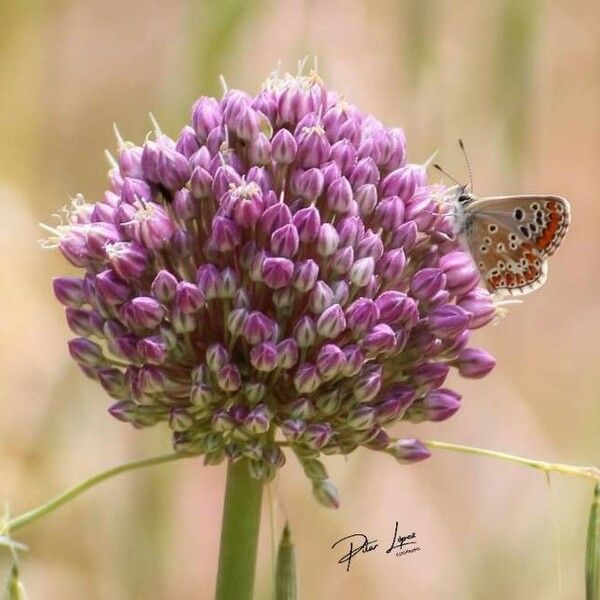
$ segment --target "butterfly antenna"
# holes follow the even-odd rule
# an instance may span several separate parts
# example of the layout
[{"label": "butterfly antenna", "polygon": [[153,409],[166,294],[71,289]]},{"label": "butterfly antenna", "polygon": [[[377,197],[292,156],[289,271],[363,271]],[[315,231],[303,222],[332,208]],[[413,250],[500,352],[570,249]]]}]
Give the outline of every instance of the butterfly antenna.
[{"label": "butterfly antenna", "polygon": [[447,177],[452,181],[458,185],[458,186],[463,187],[461,183],[455,178],[442,168],[439,164],[435,163],[434,162],[433,167],[439,171]]},{"label": "butterfly antenna", "polygon": [[465,159],[468,171],[470,183],[470,189],[472,193],[474,191],[472,171],[471,164],[462,139],[459,139],[458,142],[461,150]]}]

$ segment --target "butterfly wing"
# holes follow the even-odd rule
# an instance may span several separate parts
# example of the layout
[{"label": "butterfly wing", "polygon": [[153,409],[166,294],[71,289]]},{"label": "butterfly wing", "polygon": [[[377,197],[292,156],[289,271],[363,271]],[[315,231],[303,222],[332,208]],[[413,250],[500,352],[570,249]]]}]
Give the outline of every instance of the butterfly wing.
[{"label": "butterfly wing", "polygon": [[502,196],[482,198],[475,201],[469,205],[467,212],[480,218],[488,217],[499,221],[525,241],[531,242],[538,250],[541,256],[545,259],[552,255],[560,245],[570,223],[570,204],[566,199],[558,196],[538,195],[521,195],[519,196]]},{"label": "butterfly wing", "polygon": [[559,246],[568,228],[570,209],[568,201],[556,196],[533,196],[510,196],[483,198],[473,202],[465,208],[466,226],[464,232],[467,244],[488,289],[493,292],[515,295],[530,293],[544,284],[547,276],[547,259]]}]

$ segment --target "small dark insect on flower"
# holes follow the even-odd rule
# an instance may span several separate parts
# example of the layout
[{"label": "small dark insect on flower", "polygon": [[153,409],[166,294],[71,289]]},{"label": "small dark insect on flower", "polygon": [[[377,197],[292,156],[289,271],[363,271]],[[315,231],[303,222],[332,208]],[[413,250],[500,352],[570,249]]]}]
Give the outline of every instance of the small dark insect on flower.
[{"label": "small dark insect on flower", "polygon": [[444,186],[427,184],[425,166],[407,163],[404,131],[387,127],[327,89],[315,73],[297,76],[272,74],[256,97],[239,90],[227,90],[221,98],[201,97],[192,108],[191,121],[174,141],[159,130],[140,147],[119,138],[118,156],[109,173],[110,187],[96,203],[75,199],[47,243],[57,245],[70,263],[84,271],[80,277],[59,277],[54,280],[55,295],[66,308],[67,322],[77,336],[69,344],[70,353],[87,376],[98,381],[115,401],[108,411],[116,418],[139,427],[168,422],[177,452],[205,454],[207,464],[246,456],[256,477],[270,477],[284,464],[283,441],[299,455],[320,499],[331,506],[339,502],[324,469],[310,462],[321,454],[347,454],[360,446],[390,453],[403,462],[422,461],[430,452],[416,439],[392,441],[386,429],[396,421],[440,421],[453,415],[460,407],[460,395],[442,387],[451,366],[467,377],[483,377],[495,366],[489,353],[468,347],[470,331],[491,322],[496,312],[491,296],[479,286],[478,268],[454,238]]}]

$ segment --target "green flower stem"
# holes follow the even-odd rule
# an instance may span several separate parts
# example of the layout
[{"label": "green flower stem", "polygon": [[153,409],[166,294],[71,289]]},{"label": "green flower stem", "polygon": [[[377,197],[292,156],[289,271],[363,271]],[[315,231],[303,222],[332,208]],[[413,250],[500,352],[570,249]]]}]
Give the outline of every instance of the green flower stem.
[{"label": "green flower stem", "polygon": [[567,475],[577,476],[600,481],[600,469],[592,466],[576,466],[531,459],[501,452],[481,448],[430,440],[422,442],[431,449],[436,449],[447,450],[480,456],[490,457],[527,466],[545,471],[546,473],[555,472]]},{"label": "green flower stem", "polygon": [[228,465],[227,480],[222,525],[216,596],[216,600],[251,600],[253,596],[257,548],[260,524],[263,483],[251,477],[246,459],[242,459]]},{"label": "green flower stem", "polygon": [[173,461],[188,457],[190,455],[170,453],[170,454],[158,456],[151,458],[127,463],[104,471],[78,484],[47,502],[25,513],[10,520],[1,528],[11,533],[51,512],[72,500],[85,491],[100,483],[117,475],[126,472],[146,467]]}]

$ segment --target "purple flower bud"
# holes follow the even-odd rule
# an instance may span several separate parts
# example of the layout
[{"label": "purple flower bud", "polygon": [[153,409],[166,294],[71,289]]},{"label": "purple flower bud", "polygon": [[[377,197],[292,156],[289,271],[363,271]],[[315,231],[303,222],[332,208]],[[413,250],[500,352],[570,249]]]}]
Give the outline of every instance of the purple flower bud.
[{"label": "purple flower bud", "polygon": [[234,426],[234,422],[231,416],[226,410],[220,409],[215,412],[213,416],[211,424],[213,430],[219,432],[223,432],[230,431]]},{"label": "purple flower bud", "polygon": [[188,159],[198,151],[200,147],[196,134],[193,128],[189,126],[185,126],[182,130],[175,146],[176,151],[183,155]]},{"label": "purple flower bud", "polygon": [[128,401],[120,401],[111,405],[108,410],[111,415],[115,418],[123,422],[133,422],[135,419],[138,411],[138,407],[132,402]]},{"label": "purple flower bud", "polygon": [[377,190],[375,185],[371,184],[365,184],[360,186],[359,186],[355,193],[354,197],[359,209],[361,216],[365,217],[369,215],[374,211],[377,204]]},{"label": "purple flower bud", "polygon": [[268,432],[270,424],[269,413],[267,407],[264,405],[259,405],[248,414],[244,420],[244,427],[248,432],[256,435]]},{"label": "purple flower bud", "polygon": [[458,306],[450,304],[446,304],[438,307],[431,311],[428,316],[428,320],[430,329],[434,335],[443,339],[451,338],[459,335],[466,329],[469,323],[469,314],[463,309]]},{"label": "purple flower bud", "polygon": [[366,184],[371,184],[376,185],[379,183],[380,175],[379,171],[374,161],[370,158],[365,158],[358,161],[349,178],[350,183],[355,190]]},{"label": "purple flower bud", "polygon": [[325,344],[320,350],[317,356],[316,363],[317,369],[323,381],[330,381],[339,375],[343,370],[346,364],[346,358],[344,352],[337,346],[333,344]]},{"label": "purple flower bud", "polygon": [[413,221],[407,221],[394,230],[390,244],[390,247],[401,248],[406,252],[410,252],[414,247],[416,243],[418,232],[417,224]]},{"label": "purple flower bud", "polygon": [[477,289],[464,296],[457,304],[471,315],[471,319],[469,325],[469,329],[477,329],[492,321],[496,314],[496,310],[492,296],[485,290]]},{"label": "purple flower bud", "polygon": [[283,203],[279,202],[271,206],[265,210],[261,218],[260,227],[266,236],[270,237],[275,230],[287,224],[291,223],[292,219],[291,213],[289,207]]},{"label": "purple flower bud", "polygon": [[193,170],[190,180],[190,190],[193,196],[198,199],[207,198],[211,194],[213,183],[213,179],[209,172],[203,168],[199,166]]},{"label": "purple flower bud", "polygon": [[[120,195],[122,202],[132,205],[137,201],[151,202],[153,198],[152,190],[149,184],[145,180],[131,178],[127,177],[124,181],[122,186]],[[112,215],[114,216],[118,214],[124,217],[124,213],[121,211],[117,211]],[[119,206],[115,206],[116,209],[120,208]],[[118,220],[122,222],[121,218]]]},{"label": "purple flower bud", "polygon": [[321,383],[321,381],[316,367],[309,363],[304,363],[298,368],[294,377],[294,383],[296,390],[299,394],[309,394],[315,391]]},{"label": "purple flower bud", "polygon": [[227,252],[232,250],[241,243],[241,234],[238,227],[233,220],[225,217],[216,217],[213,221],[211,238],[216,249],[220,252]]},{"label": "purple flower bud", "polygon": [[315,241],[318,237],[321,224],[320,214],[316,207],[312,206],[300,209],[293,215],[293,223],[297,230],[300,240],[305,243],[310,243]]},{"label": "purple flower bud", "polygon": [[227,328],[231,335],[235,337],[239,337],[242,333],[248,316],[248,311],[244,308],[239,308],[231,310],[227,317]]},{"label": "purple flower bud", "polygon": [[164,391],[167,381],[164,372],[158,367],[151,365],[147,365],[142,367],[137,374],[137,384],[142,392],[149,394],[159,393]]},{"label": "purple flower bud", "polygon": [[182,188],[190,178],[191,170],[189,163],[186,157],[178,152],[173,148],[169,147],[163,143],[155,143],[148,140],[144,145],[142,156],[142,167],[145,179],[153,183],[159,184],[170,190],[174,191]]},{"label": "purple flower bud", "polygon": [[148,203],[136,211],[131,221],[125,222],[121,224],[128,236],[143,246],[150,249],[158,249],[165,245],[171,238],[175,230],[173,224],[165,211],[158,204],[152,203]]},{"label": "purple flower bud", "polygon": [[219,200],[226,193],[232,188],[237,188],[243,185],[243,181],[242,178],[234,168],[229,165],[220,165],[215,172],[212,184],[213,195]]},{"label": "purple flower bud", "polygon": [[103,369],[98,372],[98,377],[101,384],[105,391],[112,397],[119,400],[129,400],[129,392],[125,384],[123,372],[115,368],[106,368],[108,369]]},{"label": "purple flower bud", "polygon": [[98,274],[95,279],[96,289],[103,300],[107,303],[113,305],[119,305],[126,301],[130,296],[132,291],[128,284],[124,281],[112,270],[108,269]]},{"label": "purple flower bud", "polygon": [[180,432],[185,431],[192,427],[194,422],[194,419],[192,415],[184,409],[180,408],[176,408],[171,410],[169,418],[169,426],[173,431]]},{"label": "purple flower bud", "polygon": [[382,324],[375,325],[367,334],[362,341],[362,348],[368,358],[372,358],[381,354],[390,354],[396,350],[396,336],[393,330],[387,324],[381,323]]},{"label": "purple flower bud", "polygon": [[297,164],[305,168],[317,167],[326,161],[329,156],[330,148],[329,142],[322,127],[318,125],[304,128],[298,136],[298,145],[296,159]]},{"label": "purple flower bud", "polygon": [[274,255],[286,258],[293,258],[298,251],[299,247],[299,235],[296,227],[292,224],[287,224],[275,230],[271,237],[271,250]]},{"label": "purple flower bud", "polygon": [[317,333],[315,321],[308,316],[303,316],[298,321],[293,332],[294,337],[300,348],[306,348],[311,347],[315,342]]},{"label": "purple flower bud", "polygon": [[226,348],[221,344],[211,344],[206,351],[206,363],[209,369],[214,372],[217,372],[223,368],[229,361],[229,354]]},{"label": "purple flower bud", "polygon": [[326,338],[334,339],[344,331],[346,327],[346,321],[343,310],[339,304],[334,304],[328,308],[322,313],[317,322],[317,331],[320,336]]},{"label": "purple flower bud", "polygon": [[295,289],[301,292],[307,292],[314,288],[319,274],[319,268],[316,262],[311,259],[309,259],[295,264],[293,279],[293,285]]},{"label": "purple flower bud", "polygon": [[349,277],[352,283],[358,288],[365,287],[368,283],[374,272],[375,262],[373,258],[369,256],[369,257],[362,258],[356,261],[351,268],[349,273]]},{"label": "purple flower bud", "polygon": [[119,151],[118,160],[119,169],[120,173],[123,178],[143,179],[143,174],[141,162],[143,149],[140,147],[129,144],[124,144]]},{"label": "purple flower bud", "polygon": [[383,242],[382,242],[380,234],[368,230],[356,247],[356,255],[358,259],[368,257],[372,257],[374,261],[378,261],[382,257],[384,250]]},{"label": "purple flower bud", "polygon": [[222,116],[220,107],[218,102],[215,98],[203,96],[194,105],[192,111],[192,123],[198,139],[201,143],[205,143],[209,133],[219,125],[220,125]]},{"label": "purple flower bud", "polygon": [[278,163],[285,165],[291,164],[295,159],[297,151],[297,144],[293,135],[287,129],[282,128],[274,135],[271,141],[271,151],[273,160]]},{"label": "purple flower bud", "polygon": [[365,230],[364,225],[361,219],[357,217],[345,217],[339,224],[337,228],[339,235],[339,247],[352,247],[356,246],[359,240],[362,239]]},{"label": "purple flower bud", "polygon": [[444,271],[447,281],[447,288],[449,292],[455,295],[460,296],[467,294],[476,288],[480,279],[479,273],[469,253],[461,251],[455,251],[444,255],[440,258],[439,267]]},{"label": "purple flower bud", "polygon": [[152,283],[151,290],[154,297],[161,303],[169,303],[174,297],[178,282],[175,276],[168,271],[164,269],[159,271]]},{"label": "purple flower bud", "polygon": [[104,257],[104,247],[108,244],[112,244],[121,241],[121,235],[119,229],[111,223],[92,223],[87,226],[87,245],[90,252],[97,257]]},{"label": "purple flower bud", "polygon": [[389,449],[390,454],[396,458],[401,464],[412,464],[429,458],[431,454],[427,447],[420,441],[416,439],[399,439]]},{"label": "purple flower bud", "polygon": [[357,431],[363,431],[371,429],[375,423],[376,409],[371,406],[360,406],[350,412],[346,420],[349,427]]},{"label": "purple flower bud", "polygon": [[77,335],[82,336],[101,335],[103,330],[104,320],[96,311],[81,309],[76,309],[68,307],[65,311],[67,322],[70,329]]},{"label": "purple flower bud", "polygon": [[477,379],[485,376],[492,371],[496,363],[495,358],[485,351],[477,348],[465,348],[460,353],[456,362],[460,375],[464,377]]},{"label": "purple flower bud", "polygon": [[207,300],[210,300],[218,297],[219,295],[221,283],[220,271],[214,265],[209,263],[200,266],[197,272],[197,282],[198,288]]},{"label": "purple flower bud", "polygon": [[137,351],[144,360],[149,363],[159,365],[163,363],[166,359],[168,351],[165,342],[161,336],[151,336],[140,340],[137,345]]},{"label": "purple flower bud", "polygon": [[221,273],[219,291],[219,297],[225,299],[229,299],[233,298],[236,292],[238,287],[238,283],[237,276],[234,270],[230,267],[226,267]]},{"label": "purple flower bud", "polygon": [[349,174],[352,170],[356,161],[356,152],[355,148],[350,141],[344,139],[337,142],[331,146],[330,157],[338,166],[342,174]]},{"label": "purple flower bud", "polygon": [[309,297],[309,307],[312,312],[318,315],[322,314],[325,310],[333,304],[333,293],[330,287],[324,281],[318,281],[314,287]]},{"label": "purple flower bud", "polygon": [[405,294],[397,291],[388,291],[382,293],[375,301],[380,313],[381,321],[390,325],[407,324],[411,326],[415,324],[418,318],[418,314],[416,302]]},{"label": "purple flower bud", "polygon": [[446,277],[442,270],[435,268],[425,268],[418,271],[412,278],[410,284],[410,290],[412,295],[417,299],[426,301],[440,291],[446,284]]},{"label": "purple flower bud", "polygon": [[336,251],[332,257],[330,263],[332,270],[337,274],[342,275],[348,272],[354,262],[354,252],[352,246],[346,246],[348,247],[341,248]]},{"label": "purple flower bud", "polygon": [[106,362],[102,348],[94,342],[86,338],[81,337],[79,338],[74,338],[68,342],[69,351],[73,359],[82,366],[93,368],[104,366]]},{"label": "purple flower bud", "polygon": [[399,227],[403,223],[404,215],[404,202],[397,196],[392,196],[384,199],[376,208],[376,216],[377,222],[385,231],[392,231]]},{"label": "purple flower bud", "polygon": [[272,289],[280,289],[289,285],[292,279],[294,268],[294,263],[286,258],[279,258],[271,257],[265,259],[262,265],[262,277],[265,284]]},{"label": "purple flower bud", "polygon": [[407,385],[395,384],[385,392],[379,403],[376,405],[377,413],[376,420],[381,425],[394,421],[401,417],[402,415],[415,399],[416,391],[413,387]]},{"label": "purple flower bud", "polygon": [[129,301],[122,309],[123,317],[132,327],[146,329],[152,329],[158,326],[161,322],[164,316],[164,311],[160,304],[153,298],[140,296]]},{"label": "purple flower bud", "polygon": [[402,277],[406,261],[405,252],[400,248],[385,251],[376,264],[376,273],[386,281],[397,281]]},{"label": "purple flower bud", "polygon": [[380,193],[384,196],[398,196],[405,201],[409,200],[414,194],[418,187],[425,185],[426,181],[426,173],[425,168],[421,165],[410,164],[395,170],[385,177],[380,186]]},{"label": "purple flower bud", "polygon": [[343,372],[344,376],[351,377],[359,373],[364,365],[364,356],[359,346],[355,345],[350,345],[343,348],[346,359],[346,363]]},{"label": "purple flower bud", "polygon": [[348,327],[356,334],[363,334],[372,328],[378,320],[380,316],[378,306],[373,300],[366,298],[359,298],[350,305],[346,310],[346,316]]},{"label": "purple flower bud", "polygon": [[186,281],[178,282],[175,297],[175,304],[182,314],[192,314],[197,312],[204,304],[204,297],[196,285]]},{"label": "purple flower bud", "polygon": [[409,409],[407,415],[412,422],[420,422],[424,420],[437,422],[442,421],[447,419],[457,412],[460,407],[461,396],[452,390],[446,389],[439,389],[428,392],[419,406],[415,405]]},{"label": "purple flower bud", "polygon": [[302,435],[302,440],[306,445],[315,450],[319,450],[328,443],[332,436],[333,431],[331,426],[327,423],[317,423],[313,424],[309,424]]},{"label": "purple flower bud", "polygon": [[381,373],[379,369],[361,376],[355,384],[353,388],[353,395],[360,403],[366,403],[374,399],[380,391],[382,381],[381,378]]},{"label": "purple flower bud", "polygon": [[242,140],[246,142],[252,142],[259,134],[259,119],[258,114],[255,110],[248,106],[239,112],[239,114],[234,117],[229,124],[234,133]]},{"label": "purple flower bud", "polygon": [[328,207],[335,212],[341,214],[348,212],[353,197],[352,188],[348,180],[343,176],[329,184],[326,195]]},{"label": "purple flower bud", "polygon": [[209,405],[213,398],[213,391],[211,387],[203,383],[199,383],[192,388],[190,395],[190,402],[195,406],[199,406],[201,407]]},{"label": "purple flower bud", "polygon": [[286,419],[281,425],[281,430],[285,438],[290,441],[294,441],[298,440],[307,427],[304,421],[297,419]]},{"label": "purple flower bud", "polygon": [[[260,187],[254,181],[231,189],[229,194],[225,194],[224,198],[229,197],[233,210],[233,220],[240,228],[250,229],[254,228],[259,221],[264,209],[264,204]],[[226,203],[224,199],[222,206]]]},{"label": "purple flower bud", "polygon": [[259,133],[257,135],[247,149],[248,153],[248,158],[251,163],[255,165],[266,165],[270,163],[271,159],[271,143],[264,133]]},{"label": "purple flower bud", "polygon": [[255,369],[262,372],[272,372],[277,366],[277,351],[274,344],[267,342],[253,347],[250,353],[250,362]]},{"label": "purple flower bud", "polygon": [[232,364],[228,364],[221,368],[217,374],[216,379],[217,379],[217,383],[220,389],[226,392],[233,392],[239,389],[241,384],[241,376],[238,367]]},{"label": "purple flower bud", "polygon": [[311,168],[305,171],[299,170],[293,172],[290,183],[292,189],[295,194],[311,202],[317,200],[321,194],[325,184],[325,180],[322,171],[316,168]]},{"label": "purple flower bud", "polygon": [[440,387],[445,380],[449,371],[449,366],[443,363],[429,362],[418,365],[411,373],[411,378],[415,385],[429,389],[435,389]]},{"label": "purple flower bud", "polygon": [[323,223],[319,229],[317,244],[317,251],[320,256],[325,257],[333,255],[337,249],[339,244],[339,236],[335,228],[330,223]]},{"label": "purple flower bud", "polygon": [[138,361],[140,358],[137,349],[138,338],[132,334],[125,334],[115,338],[114,342],[111,346],[111,352],[113,352],[119,356],[129,361],[134,362]]},{"label": "purple flower bud", "polygon": [[244,336],[248,343],[252,345],[256,345],[270,340],[275,332],[275,323],[261,312],[255,311],[248,316],[244,326]]},{"label": "purple flower bud", "polygon": [[179,220],[183,221],[195,218],[198,214],[199,205],[188,189],[183,189],[177,191],[174,195],[172,205],[174,214]]},{"label": "purple flower bud", "polygon": [[291,338],[287,338],[278,343],[276,347],[277,353],[277,360],[279,368],[290,369],[298,362],[299,356],[299,350],[298,345],[295,340]]},{"label": "purple flower bud", "polygon": [[324,480],[320,480],[314,483],[313,492],[319,503],[328,508],[339,508],[340,504],[340,498],[339,493],[333,483],[328,479]]},{"label": "purple flower bud", "polygon": [[315,412],[315,408],[312,402],[309,398],[304,397],[300,397],[294,401],[289,405],[289,412],[291,416],[295,419],[309,420],[314,416]]},{"label": "purple flower bud", "polygon": [[80,308],[86,301],[83,279],[74,277],[55,277],[53,280],[53,288],[55,296],[59,302],[65,306],[73,308]]}]

